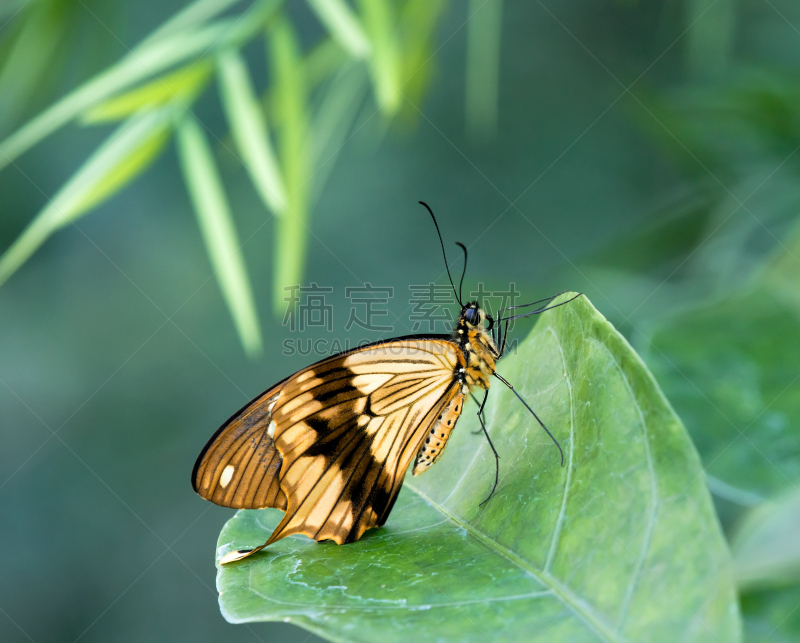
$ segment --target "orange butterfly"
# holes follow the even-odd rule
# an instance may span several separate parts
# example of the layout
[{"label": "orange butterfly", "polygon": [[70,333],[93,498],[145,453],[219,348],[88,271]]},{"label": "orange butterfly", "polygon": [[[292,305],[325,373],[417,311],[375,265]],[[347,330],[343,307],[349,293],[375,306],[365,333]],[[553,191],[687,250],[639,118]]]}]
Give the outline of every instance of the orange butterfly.
[{"label": "orange butterfly", "polygon": [[[192,473],[192,487],[202,497],[222,506],[247,509],[278,508],[286,513],[266,543],[252,549],[232,551],[221,559],[222,565],[242,559],[291,534],[302,533],[318,541],[330,539],[339,544],[357,541],[367,529],[385,524],[413,459],[413,476],[423,474],[440,457],[463,409],[466,394],[481,388],[485,394],[477,412],[484,432],[489,439],[482,416],[492,375],[511,388],[561,450],[560,446],[535,413],[494,367],[504,352],[510,320],[547,311],[547,305],[528,313],[502,318],[503,311],[551,302],[553,298],[500,310],[496,321],[474,302],[463,304],[453,334],[414,335],[385,340],[328,357],[282,380],[235,413],[212,437],[198,457]],[[420,201],[431,214],[444,251],[437,221],[428,205]],[[499,477],[496,465],[495,488]]]}]

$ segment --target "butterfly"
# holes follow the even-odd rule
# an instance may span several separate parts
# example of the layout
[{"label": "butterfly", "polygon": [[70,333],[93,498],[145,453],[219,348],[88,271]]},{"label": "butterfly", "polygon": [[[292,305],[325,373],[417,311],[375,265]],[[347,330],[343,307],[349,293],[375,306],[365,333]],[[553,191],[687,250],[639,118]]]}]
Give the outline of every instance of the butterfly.
[{"label": "butterfly", "polygon": [[[461,308],[453,334],[411,335],[377,342],[325,358],[280,381],[236,412],[211,438],[198,456],[192,472],[192,487],[202,497],[221,506],[243,509],[276,508],[286,513],[267,541],[256,548],[232,551],[219,560],[222,565],[248,557],[284,537],[300,532],[318,541],[333,540],[339,545],[357,541],[366,530],[386,523],[412,461],[414,477],[425,473],[441,456],[469,395],[476,401],[481,426],[495,456],[495,483],[486,503],[498,484],[499,458],[486,429],[483,413],[492,376],[510,388],[528,409],[558,447],[563,465],[563,451],[548,429],[508,381],[496,372],[496,363],[504,354],[510,321],[568,303],[575,297],[550,307],[551,298],[498,310],[496,320],[475,302],[463,304],[460,293],[464,272],[457,293],[450,272],[438,223],[429,205],[420,201],[429,211],[437,230],[449,279]],[[506,311],[543,304],[539,309],[505,317]],[[474,394],[476,390],[485,393],[481,402]]]}]

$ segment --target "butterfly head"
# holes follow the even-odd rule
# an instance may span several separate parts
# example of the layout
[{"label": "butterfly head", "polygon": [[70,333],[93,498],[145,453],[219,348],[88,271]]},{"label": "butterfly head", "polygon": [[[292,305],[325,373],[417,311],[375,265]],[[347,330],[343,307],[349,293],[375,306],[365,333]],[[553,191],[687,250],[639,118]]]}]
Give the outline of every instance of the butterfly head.
[{"label": "butterfly head", "polygon": [[484,324],[488,319],[489,325],[484,330],[491,330],[495,320],[479,307],[478,302],[471,302],[461,307],[460,319],[467,328],[471,330],[478,329],[484,329]]}]

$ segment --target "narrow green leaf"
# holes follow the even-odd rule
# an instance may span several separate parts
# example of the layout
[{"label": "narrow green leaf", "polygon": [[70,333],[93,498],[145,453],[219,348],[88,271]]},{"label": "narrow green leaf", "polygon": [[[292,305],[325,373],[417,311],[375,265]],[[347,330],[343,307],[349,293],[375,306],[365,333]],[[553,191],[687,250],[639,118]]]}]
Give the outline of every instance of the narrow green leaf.
[{"label": "narrow green leaf", "polygon": [[156,42],[180,32],[186,31],[206,22],[215,17],[233,5],[237,4],[242,0],[195,0],[156,29],[137,45],[136,49],[143,49]]},{"label": "narrow green leaf", "polygon": [[190,58],[201,56],[245,42],[261,29],[265,21],[278,4],[278,0],[257,5],[246,18],[224,20],[188,33],[181,32],[133,52],[114,65],[83,84],[30,121],[0,144],[0,170],[27,150],[86,110],[113,95]]},{"label": "narrow green leaf", "polygon": [[[488,404],[488,430],[500,456],[501,480],[493,499],[481,507],[494,482],[494,457],[484,437],[470,433],[479,427],[472,404],[458,424],[441,460],[420,478],[408,478],[385,527],[369,531],[356,543],[340,546],[295,536],[283,539],[252,558],[218,569],[221,613],[231,622],[287,620],[333,641],[407,641],[411,640],[652,643],[741,641],[740,623],[728,552],[705,485],[699,459],[682,426],[649,372],[621,335],[584,298],[580,298],[543,316],[517,354],[502,360],[498,368],[542,418],[564,447],[567,464],[561,468],[556,448],[511,391],[495,383]],[[262,543],[281,516],[277,510],[240,511],[221,531],[216,557],[233,549]]]},{"label": "narrow green leaf", "polygon": [[230,209],[211,149],[205,135],[193,117],[187,115],[182,121],[177,130],[178,153],[187,188],[193,204],[203,238],[218,282],[245,351],[250,357],[259,354],[262,348],[261,333],[252,291]]},{"label": "narrow green leaf", "polygon": [[219,56],[219,76],[221,97],[234,140],[257,191],[267,208],[277,215],[282,215],[287,203],[286,191],[271,141],[265,116],[256,94],[245,62],[239,53],[230,49]]},{"label": "narrow green leaf", "polygon": [[153,110],[141,115],[134,115],[117,129],[90,157],[48,203],[14,243],[0,258],[0,285],[10,277],[53,232],[79,217],[115,193],[152,163],[169,137],[173,115],[170,110]]},{"label": "narrow green leaf", "polygon": [[470,0],[468,7],[469,19],[468,23],[465,92],[465,121],[468,135],[476,141],[483,142],[494,137],[497,127],[498,89],[499,81],[501,35],[502,29],[502,0]]},{"label": "narrow green leaf", "polygon": [[305,75],[307,88],[309,92],[324,80],[338,71],[347,63],[347,55],[338,43],[331,39],[324,39],[307,54],[305,61]]},{"label": "narrow green leaf", "polygon": [[311,124],[310,137],[310,163],[313,173],[313,182],[310,199],[313,203],[320,194],[350,131],[356,116],[364,100],[367,88],[367,78],[363,65],[353,64],[345,67],[331,79],[324,91],[321,101]]},{"label": "narrow green leaf", "polygon": [[774,501],[765,503],[749,511],[731,539],[731,544],[734,560],[734,568],[739,588],[746,590],[800,582],[800,491],[796,488]]},{"label": "narrow green leaf", "polygon": [[373,50],[370,68],[373,81],[376,100],[385,116],[390,117],[396,114],[401,104],[400,82],[399,78],[401,59],[395,26],[396,22],[392,14],[392,7],[389,0],[359,0],[361,16]]},{"label": "narrow green leaf", "polygon": [[4,132],[11,127],[26,108],[29,100],[46,71],[52,71],[54,54],[66,31],[68,23],[64,16],[65,4],[60,2],[40,2],[33,6],[25,17],[24,22],[5,56],[5,61],[0,70],[0,131]]},{"label": "narrow green leaf", "polygon": [[186,106],[191,103],[209,79],[213,68],[209,61],[202,60],[185,66],[167,75],[158,78],[144,85],[96,105],[83,115],[82,122],[89,124],[120,120],[145,107],[157,106],[174,100]]},{"label": "narrow green leaf", "polygon": [[284,305],[284,287],[300,284],[305,260],[308,232],[307,222],[308,214],[309,171],[308,148],[308,100],[304,66],[296,33],[287,19],[282,16],[273,22],[267,35],[272,73],[274,102],[279,129],[279,150],[288,201],[288,207],[284,215],[278,219],[277,224],[273,286],[273,310],[279,313]]},{"label": "narrow green leaf", "polygon": [[685,48],[687,65],[690,72],[702,78],[707,78],[725,71],[731,56],[736,29],[737,3],[733,0],[687,0],[686,5],[686,41]]},{"label": "narrow green leaf", "polygon": [[403,112],[404,116],[413,123],[419,119],[419,113],[412,105],[419,105],[433,75],[435,68],[435,62],[432,57],[434,51],[436,27],[448,4],[446,0],[408,0],[403,8],[400,20],[401,45],[402,55],[401,87],[403,93],[411,104]]},{"label": "narrow green leaf", "polygon": [[371,45],[357,17],[344,0],[307,0],[309,5],[337,42],[355,58],[366,58],[371,52]]}]

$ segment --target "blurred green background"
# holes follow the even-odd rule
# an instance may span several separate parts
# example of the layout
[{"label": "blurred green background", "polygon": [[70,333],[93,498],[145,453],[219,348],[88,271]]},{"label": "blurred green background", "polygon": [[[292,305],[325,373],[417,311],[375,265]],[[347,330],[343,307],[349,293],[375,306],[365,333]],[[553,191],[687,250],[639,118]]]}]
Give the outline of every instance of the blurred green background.
[{"label": "blurred green background", "polygon": [[[420,198],[436,211],[456,273],[462,265],[453,240],[471,248],[464,289],[517,287],[527,302],[566,289],[583,291],[641,352],[685,422],[704,460],[720,518],[734,550],[748,641],[800,641],[800,554],[798,550],[800,458],[800,235],[800,6],[788,0],[712,0],[516,2],[483,1],[241,2],[6,0],[0,12],[0,245],[0,327],[0,535],[4,560],[0,584],[0,641],[316,640],[289,624],[228,625],[218,613],[213,558],[217,534],[232,511],[211,505],[193,494],[188,478],[197,453],[220,423],[249,399],[313,358],[282,353],[284,339],[332,337],[319,327],[300,334],[283,325],[283,286],[299,283],[332,287],[333,336],[354,341],[411,333],[409,284],[445,283],[438,241]],[[392,332],[344,331],[351,307],[344,288],[364,285],[395,288],[388,307]],[[514,330],[521,339],[533,323],[528,319]]]}]

